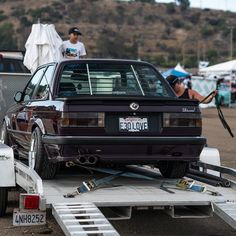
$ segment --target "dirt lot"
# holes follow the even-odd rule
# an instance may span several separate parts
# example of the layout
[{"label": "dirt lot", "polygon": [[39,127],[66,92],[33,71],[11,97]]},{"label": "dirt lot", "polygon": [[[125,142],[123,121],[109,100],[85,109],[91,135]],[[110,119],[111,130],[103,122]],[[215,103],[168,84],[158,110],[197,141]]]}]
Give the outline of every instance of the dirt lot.
[{"label": "dirt lot", "polygon": [[[132,219],[128,221],[113,222],[113,224],[120,234],[129,236],[132,235],[175,235],[210,235],[214,236],[227,235],[236,235],[235,231],[216,216],[208,219],[172,219],[161,212],[151,211],[143,211],[135,212],[134,210]],[[231,137],[223,127],[218,118],[216,109],[206,109],[202,111],[203,115],[203,136],[207,137],[208,141],[208,146],[218,148],[220,152],[222,163],[224,165],[236,168],[236,139]],[[13,192],[9,196],[10,204],[7,216],[0,220],[0,235],[55,235],[59,236],[64,234],[63,233],[55,222],[49,211],[48,214],[48,225],[41,227],[32,227],[28,228],[26,227],[16,228],[12,226],[12,209],[17,206],[17,194]],[[224,115],[234,134],[236,135],[236,109],[223,109]]]}]

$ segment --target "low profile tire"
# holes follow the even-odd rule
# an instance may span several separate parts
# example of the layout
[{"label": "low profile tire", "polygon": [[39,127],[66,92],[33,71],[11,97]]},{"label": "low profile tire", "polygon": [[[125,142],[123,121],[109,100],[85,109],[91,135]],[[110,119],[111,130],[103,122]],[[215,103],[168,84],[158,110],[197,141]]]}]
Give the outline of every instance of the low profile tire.
[{"label": "low profile tire", "polygon": [[58,163],[53,163],[49,162],[48,158],[42,143],[42,135],[41,130],[37,127],[33,130],[31,138],[30,150],[33,154],[34,152],[34,158],[30,157],[28,157],[32,159],[30,160],[29,161],[29,166],[35,170],[39,175],[42,179],[53,179],[55,176],[58,169]]},{"label": "low profile tire", "polygon": [[188,167],[189,166],[187,162],[173,161],[161,161],[158,163],[158,167],[163,177],[168,178],[180,178],[184,177],[187,171]]},{"label": "low profile tire", "polygon": [[8,189],[4,187],[0,187],[0,217],[4,216],[6,212],[7,205],[8,195]]}]

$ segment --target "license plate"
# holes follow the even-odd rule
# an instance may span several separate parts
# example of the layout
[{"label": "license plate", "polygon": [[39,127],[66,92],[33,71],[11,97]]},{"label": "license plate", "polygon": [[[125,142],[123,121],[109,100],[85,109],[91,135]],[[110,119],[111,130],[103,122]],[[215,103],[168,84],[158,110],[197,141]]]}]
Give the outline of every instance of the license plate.
[{"label": "license plate", "polygon": [[120,131],[133,132],[141,132],[148,131],[148,119],[146,118],[135,117],[131,117],[121,118],[120,116],[119,121],[119,129]]},{"label": "license plate", "polygon": [[37,225],[41,225],[46,224],[46,212],[42,211],[20,211],[17,209],[18,210],[14,210],[13,217],[13,225],[16,226],[26,226]]}]

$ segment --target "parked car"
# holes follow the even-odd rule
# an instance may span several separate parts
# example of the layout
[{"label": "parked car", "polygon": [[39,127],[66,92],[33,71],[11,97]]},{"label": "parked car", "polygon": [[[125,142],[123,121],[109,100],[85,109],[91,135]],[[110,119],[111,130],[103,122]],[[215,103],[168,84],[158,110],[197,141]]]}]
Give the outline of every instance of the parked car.
[{"label": "parked car", "polygon": [[23,61],[23,53],[19,51],[0,51],[0,73],[4,72],[5,73],[29,73],[29,70],[24,66]]},{"label": "parked car", "polygon": [[[53,178],[56,173],[59,162],[73,161],[83,165],[115,165],[138,164],[153,164],[159,168],[164,177],[182,177],[185,173],[189,162],[197,161],[206,141],[201,135],[201,114],[196,100],[190,100],[178,99],[169,85],[152,64],[144,62],[125,60],[96,60],[82,59],[80,60],[70,60],[44,65],[37,69],[23,91],[17,92],[14,98],[16,102],[15,106],[10,107],[5,117],[0,138],[6,143],[14,146],[19,158],[29,159],[29,165],[37,171],[42,178]],[[35,154],[29,156],[29,151]]]}]

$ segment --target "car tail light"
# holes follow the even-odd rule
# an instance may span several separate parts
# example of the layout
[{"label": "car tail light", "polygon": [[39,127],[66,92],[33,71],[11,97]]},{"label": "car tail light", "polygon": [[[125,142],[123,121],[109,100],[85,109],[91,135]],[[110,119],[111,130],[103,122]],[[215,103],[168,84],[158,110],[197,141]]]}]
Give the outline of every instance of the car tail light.
[{"label": "car tail light", "polygon": [[185,113],[164,113],[163,116],[163,127],[201,127],[202,125],[202,123],[201,114],[193,113],[195,114]]},{"label": "car tail light", "polygon": [[3,58],[3,55],[1,53],[0,55],[0,60],[4,59]]},{"label": "car tail light", "polygon": [[100,112],[99,113],[93,112],[74,112],[70,112],[66,113],[62,113],[62,116],[60,120],[60,126],[63,127],[104,127],[105,114]]},{"label": "car tail light", "polygon": [[39,209],[39,205],[40,199],[39,195],[24,195],[23,203],[24,209]]}]

